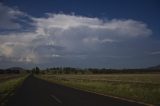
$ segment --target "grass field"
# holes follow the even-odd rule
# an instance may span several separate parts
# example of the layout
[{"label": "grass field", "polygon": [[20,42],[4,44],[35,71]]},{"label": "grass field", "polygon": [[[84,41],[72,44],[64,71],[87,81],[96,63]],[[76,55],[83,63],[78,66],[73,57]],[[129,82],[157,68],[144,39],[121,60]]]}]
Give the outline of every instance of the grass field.
[{"label": "grass field", "polygon": [[20,77],[22,75],[16,74],[1,74],[0,77],[0,83],[8,80],[11,79]]},{"label": "grass field", "polygon": [[129,99],[142,102],[153,104],[160,104],[160,74],[109,74],[105,75],[39,75],[38,77],[49,81],[58,83],[63,84],[67,86],[74,87],[80,89],[87,90],[103,94],[108,95],[120,97]]},{"label": "grass field", "polygon": [[14,94],[15,89],[21,84],[22,84],[24,80],[27,76],[25,75],[1,75],[0,80],[0,106],[3,106],[7,101],[8,97],[9,97]]}]

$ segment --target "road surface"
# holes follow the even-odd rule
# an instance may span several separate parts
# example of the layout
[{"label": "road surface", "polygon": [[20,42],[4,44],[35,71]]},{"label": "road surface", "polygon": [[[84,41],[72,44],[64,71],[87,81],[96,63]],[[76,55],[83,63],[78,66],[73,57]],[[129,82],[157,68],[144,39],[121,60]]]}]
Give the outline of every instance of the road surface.
[{"label": "road surface", "polygon": [[49,82],[44,80],[39,79],[33,76],[29,76],[24,82],[20,88],[16,91],[15,95],[10,98],[7,104],[7,106],[146,106],[144,105],[132,102],[124,101],[122,100],[109,97],[87,92],[79,90],[52,83]]}]

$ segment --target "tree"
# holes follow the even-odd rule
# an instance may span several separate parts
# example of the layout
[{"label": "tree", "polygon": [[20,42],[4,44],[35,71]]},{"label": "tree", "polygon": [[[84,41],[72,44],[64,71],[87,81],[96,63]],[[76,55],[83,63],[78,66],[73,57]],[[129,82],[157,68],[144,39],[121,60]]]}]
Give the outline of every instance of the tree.
[{"label": "tree", "polygon": [[36,66],[36,67],[32,69],[32,73],[39,74],[40,72],[40,68]]}]

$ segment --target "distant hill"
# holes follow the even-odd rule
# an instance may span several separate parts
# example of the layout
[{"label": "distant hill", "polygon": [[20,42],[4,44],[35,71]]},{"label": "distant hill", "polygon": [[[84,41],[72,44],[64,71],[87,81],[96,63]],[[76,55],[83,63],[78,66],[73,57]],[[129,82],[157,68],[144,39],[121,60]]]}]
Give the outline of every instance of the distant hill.
[{"label": "distant hill", "polygon": [[7,69],[6,68],[5,73],[12,73],[16,74],[24,72],[24,69],[20,67],[12,67]]},{"label": "distant hill", "polygon": [[20,67],[9,67],[11,68],[4,69],[0,69],[0,74],[17,74],[25,72],[25,69],[24,69]]},{"label": "distant hill", "polygon": [[24,71],[24,69],[20,67],[11,67],[5,70],[15,70]]}]

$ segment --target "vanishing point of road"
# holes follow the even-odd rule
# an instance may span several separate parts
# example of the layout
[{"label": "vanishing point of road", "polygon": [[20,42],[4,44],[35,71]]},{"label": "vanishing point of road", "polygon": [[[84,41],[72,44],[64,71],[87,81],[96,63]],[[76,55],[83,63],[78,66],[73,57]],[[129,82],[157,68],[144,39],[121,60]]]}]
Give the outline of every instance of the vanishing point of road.
[{"label": "vanishing point of road", "polygon": [[118,99],[100,95],[93,93],[78,90],[61,85],[56,84],[43,80],[37,78],[31,75],[26,79],[22,85],[16,92],[9,100],[7,104],[7,106],[145,106],[145,105]]}]

